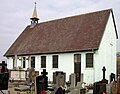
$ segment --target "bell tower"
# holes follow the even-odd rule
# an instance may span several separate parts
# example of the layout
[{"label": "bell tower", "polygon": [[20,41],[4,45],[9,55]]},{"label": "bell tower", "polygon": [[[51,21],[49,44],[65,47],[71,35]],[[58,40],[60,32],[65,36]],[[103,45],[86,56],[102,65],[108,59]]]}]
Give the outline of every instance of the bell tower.
[{"label": "bell tower", "polygon": [[35,3],[35,7],[34,8],[32,17],[30,18],[31,20],[31,27],[33,27],[37,24],[39,19],[37,15],[36,6],[36,1]]}]

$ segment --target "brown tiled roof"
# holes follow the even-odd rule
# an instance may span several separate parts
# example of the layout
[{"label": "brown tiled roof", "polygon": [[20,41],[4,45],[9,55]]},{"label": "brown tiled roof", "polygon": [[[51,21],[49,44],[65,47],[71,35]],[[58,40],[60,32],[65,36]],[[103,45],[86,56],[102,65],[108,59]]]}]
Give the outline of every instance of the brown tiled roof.
[{"label": "brown tiled roof", "polygon": [[34,28],[30,28],[28,25],[22,33],[8,50],[5,55],[5,56],[16,55],[23,55],[28,54],[26,55],[33,54],[54,53],[61,52],[63,52],[80,51],[94,49],[98,49],[106,26],[106,24],[108,20],[111,9],[107,9],[109,10],[105,10],[92,13],[86,14],[70,17],[65,18],[51,21],[41,23],[37,24]]}]

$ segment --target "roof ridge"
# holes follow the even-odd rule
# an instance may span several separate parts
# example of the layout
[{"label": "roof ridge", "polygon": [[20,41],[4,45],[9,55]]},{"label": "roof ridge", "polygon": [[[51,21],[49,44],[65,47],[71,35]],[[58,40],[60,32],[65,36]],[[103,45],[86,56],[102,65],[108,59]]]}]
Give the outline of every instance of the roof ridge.
[{"label": "roof ridge", "polygon": [[75,17],[87,15],[97,13],[105,11],[112,11],[112,9],[106,9],[97,11],[93,12],[95,11],[91,12],[80,14],[69,16],[58,18],[46,21],[44,21],[37,24],[52,22],[53,21],[64,20],[62,19],[74,18]]}]

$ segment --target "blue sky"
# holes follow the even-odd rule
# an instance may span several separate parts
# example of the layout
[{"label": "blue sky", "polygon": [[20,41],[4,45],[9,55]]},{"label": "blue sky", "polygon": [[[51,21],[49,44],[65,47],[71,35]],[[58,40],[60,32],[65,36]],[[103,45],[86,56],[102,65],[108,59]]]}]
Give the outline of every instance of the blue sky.
[{"label": "blue sky", "polygon": [[[117,29],[119,36],[120,30],[120,0],[1,0],[0,3],[0,63],[2,60],[6,60],[3,57],[3,56],[6,51],[12,44],[20,34],[24,30],[26,26],[30,24],[30,18],[32,15],[33,10],[34,6],[34,2],[37,2],[37,7],[38,17],[40,18],[39,22],[42,22],[57,19],[66,17],[70,16],[83,14],[95,11],[103,10],[105,9],[112,8],[114,13],[116,25],[117,25]],[[117,51],[119,51],[120,53],[120,38],[117,42]]]}]

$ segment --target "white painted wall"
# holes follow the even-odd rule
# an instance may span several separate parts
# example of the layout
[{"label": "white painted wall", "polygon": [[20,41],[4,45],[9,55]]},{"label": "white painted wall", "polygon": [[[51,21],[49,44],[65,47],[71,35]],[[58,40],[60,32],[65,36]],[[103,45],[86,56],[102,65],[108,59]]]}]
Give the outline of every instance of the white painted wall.
[{"label": "white painted wall", "polygon": [[[62,71],[66,73],[66,81],[70,80],[69,79],[69,75],[72,73],[74,73],[74,54],[81,54],[81,74],[82,72],[84,77],[84,81],[90,83],[88,82],[92,83],[93,81],[93,68],[88,68],[84,67],[86,66],[85,62],[86,62],[85,58],[86,59],[85,55],[87,55],[83,52],[79,52],[75,53],[71,53],[55,54],[50,54],[38,55],[34,55],[35,57],[35,69],[37,72],[38,70],[41,75],[41,71],[42,72],[44,68],[41,68],[41,56],[46,56],[46,70],[48,73],[48,80],[52,81],[53,79],[53,72],[58,71]],[[58,68],[52,68],[52,56],[54,55],[58,55],[59,59],[58,57],[59,60],[58,61]],[[17,67],[21,65],[22,67],[22,61],[17,59]],[[12,67],[12,63],[13,62],[9,63],[8,67],[9,69],[11,65]],[[25,70],[26,69],[29,67],[27,66],[26,66]],[[29,61],[27,60],[26,60],[26,63]],[[7,61],[10,61],[10,57],[9,60]],[[27,57],[26,55],[25,57]],[[25,65],[29,65],[27,64]]]},{"label": "white painted wall", "polygon": [[[72,73],[74,73],[74,54],[81,54],[81,73],[84,73],[84,81],[90,83],[88,82],[92,83],[93,81],[93,68],[88,68],[84,67],[86,66],[85,62],[86,62],[85,58],[86,59],[85,55],[87,55],[83,52],[78,52],[80,53],[71,53],[57,54],[52,54],[46,55],[48,54],[35,56],[36,57],[36,61],[35,70],[40,72],[41,73],[43,69],[43,67],[42,69],[40,64],[41,58],[41,56],[46,56],[46,69],[48,72],[48,78],[51,82],[53,79],[53,72],[58,71],[62,71],[66,73],[66,81],[70,80],[69,79],[69,75]],[[52,56],[54,55],[58,55],[59,58],[58,63],[59,61],[58,65],[58,68],[52,68]]]},{"label": "white painted wall", "polygon": [[115,73],[116,75],[116,35],[114,26],[113,21],[112,14],[110,14],[109,19],[106,26],[104,34],[102,38],[98,52],[96,52],[95,57],[95,75],[94,73],[95,77],[95,81],[98,81],[103,78],[102,74],[103,74],[101,70],[102,70],[103,66],[107,67],[106,68],[106,79],[110,80],[109,79],[110,73]]},{"label": "white painted wall", "polygon": [[[81,60],[81,64],[83,64],[81,65],[81,73],[83,73],[83,81],[89,84],[92,84],[94,82],[94,60],[93,60],[93,68],[86,68],[86,53],[93,53],[93,51],[90,51],[90,52],[82,52],[81,55],[82,58],[81,59],[83,59]],[[94,58],[93,59],[94,59]]]},{"label": "white painted wall", "polygon": [[[73,54],[52,54],[46,55],[48,54],[44,55],[40,55],[36,56],[36,64],[35,68],[36,66],[35,70],[40,72],[41,73],[44,68],[41,68],[41,63],[40,65],[41,60],[41,56],[46,56],[46,71],[48,71],[48,79],[52,81],[53,79],[53,72],[57,71],[61,71],[66,72],[67,77],[66,75],[67,82],[69,79],[69,75],[74,72],[74,59]],[[52,56],[54,55],[58,55],[58,68],[52,68]]]}]

